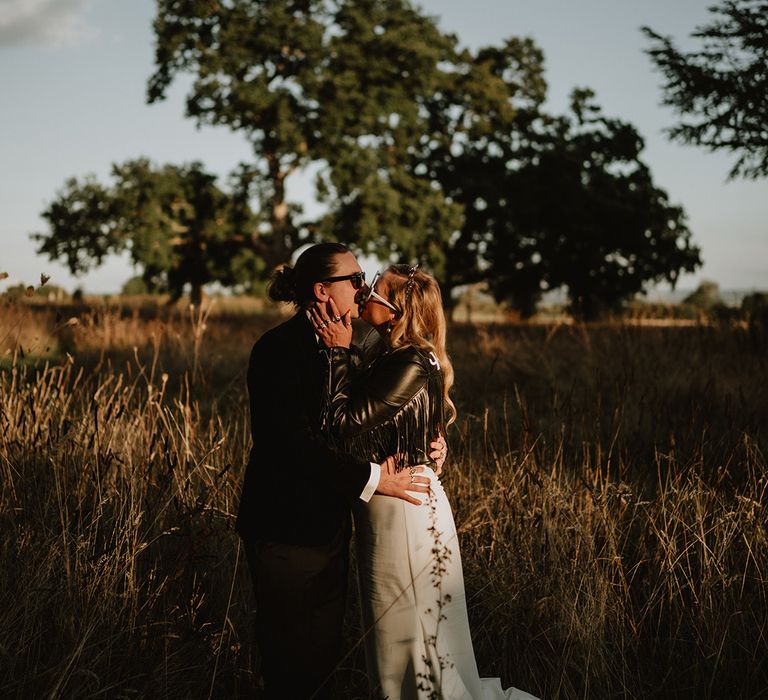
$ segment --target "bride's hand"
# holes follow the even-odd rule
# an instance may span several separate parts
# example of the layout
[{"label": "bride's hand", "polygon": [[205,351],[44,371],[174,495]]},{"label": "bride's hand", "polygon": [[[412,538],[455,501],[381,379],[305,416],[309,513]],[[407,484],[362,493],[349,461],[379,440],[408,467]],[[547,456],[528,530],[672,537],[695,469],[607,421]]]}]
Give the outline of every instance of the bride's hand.
[{"label": "bride's hand", "polygon": [[438,433],[438,439],[431,442],[430,445],[431,450],[430,454],[430,458],[435,461],[437,467],[435,470],[436,475],[440,475],[443,466],[447,457],[448,448],[445,439],[442,434]]},{"label": "bride's hand", "polygon": [[324,304],[316,301],[310,308],[310,317],[316,333],[327,348],[338,347],[350,348],[353,331],[351,321],[351,309],[341,316],[332,297],[328,303],[330,317]]}]

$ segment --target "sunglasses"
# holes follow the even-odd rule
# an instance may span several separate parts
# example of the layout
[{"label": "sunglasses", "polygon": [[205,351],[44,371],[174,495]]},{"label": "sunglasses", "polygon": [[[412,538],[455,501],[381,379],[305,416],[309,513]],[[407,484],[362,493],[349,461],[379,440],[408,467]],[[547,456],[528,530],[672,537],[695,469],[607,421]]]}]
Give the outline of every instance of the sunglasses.
[{"label": "sunglasses", "polygon": [[378,281],[382,276],[380,272],[377,272],[374,277],[370,285],[369,290],[362,300],[361,305],[363,306],[370,301],[381,304],[395,313],[400,314],[399,310],[390,302],[375,291],[375,287]]},{"label": "sunglasses", "polygon": [[353,274],[330,277],[319,281],[324,283],[328,283],[340,281],[349,280],[355,290],[359,290],[364,286],[365,280],[365,272],[363,271],[352,273]]}]

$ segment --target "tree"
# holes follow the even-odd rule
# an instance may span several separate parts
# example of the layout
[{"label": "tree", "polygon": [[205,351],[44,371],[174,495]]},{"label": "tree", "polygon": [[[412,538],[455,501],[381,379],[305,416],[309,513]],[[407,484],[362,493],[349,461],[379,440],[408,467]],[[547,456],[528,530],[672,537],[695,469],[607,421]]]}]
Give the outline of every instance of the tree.
[{"label": "tree", "polygon": [[486,211],[491,232],[487,246],[490,286],[498,300],[509,300],[525,315],[531,315],[543,291],[566,286],[573,314],[589,320],[617,307],[625,300],[644,290],[646,283],[663,280],[675,283],[681,271],[691,271],[700,264],[698,248],[692,244],[682,208],[671,205],[665,192],[654,185],[650,172],[640,157],[644,142],[631,124],[603,116],[590,90],[574,90],[570,116],[540,120],[530,134],[530,144],[521,151],[525,159],[518,168],[497,171],[494,181],[488,183]]},{"label": "tree", "polygon": [[449,81],[444,91],[428,102],[431,131],[423,141],[418,156],[418,168],[426,167],[433,186],[444,192],[447,200],[461,207],[462,221],[447,246],[445,270],[442,278],[443,296],[452,305],[451,292],[455,286],[483,281],[488,271],[486,251],[494,235],[494,214],[505,202],[496,198],[496,183],[511,169],[518,167],[521,151],[526,147],[529,124],[537,118],[546,94],[543,53],[531,39],[511,37],[498,46],[481,47],[475,54],[463,50],[449,74]]},{"label": "tree", "polygon": [[142,276],[133,276],[126,281],[123,285],[120,292],[121,296],[138,296],[150,294],[152,292]]},{"label": "tree", "polygon": [[328,212],[318,223],[318,230],[386,260],[427,262],[436,275],[444,271],[444,249],[461,221],[461,210],[418,169],[418,146],[430,133],[427,101],[445,89],[449,67],[455,63],[455,38],[441,34],[432,19],[424,16],[407,2],[379,0],[340,3],[336,17],[337,31],[330,41],[328,71],[322,93],[327,125],[321,154],[326,165],[317,180],[319,198],[328,205]]},{"label": "tree", "polygon": [[755,341],[765,342],[768,338],[768,293],[763,292],[754,292],[747,295],[742,299],[741,308],[741,313],[747,322],[749,331],[751,336]]},{"label": "tree", "polygon": [[500,46],[454,52],[442,59],[440,70],[432,73],[433,84],[414,98],[418,108],[407,121],[391,120],[390,133],[382,135],[386,148],[370,148],[350,140],[329,157],[332,166],[320,181],[320,191],[331,205],[321,228],[385,259],[426,260],[441,282],[444,304],[452,308],[452,290],[459,285],[477,282],[485,277],[483,251],[491,234],[483,198],[500,170],[507,170],[508,155],[516,146],[524,127],[545,97],[546,86],[543,77],[543,56],[531,39],[510,38]]},{"label": "tree", "polygon": [[[681,211],[669,206],[664,193],[653,187],[646,167],[638,162],[623,188],[611,168],[632,167],[634,155],[599,154],[637,136],[630,126],[616,134],[585,131],[578,139],[565,118],[554,119],[540,112],[546,91],[542,53],[531,39],[513,39],[474,52],[458,49],[456,37],[444,33],[407,0],[231,0],[222,4],[199,0],[158,0],[156,70],[149,82],[149,101],[161,100],[176,75],[192,75],[186,112],[200,124],[225,125],[244,134],[253,148],[253,162],[240,167],[236,200],[244,204],[255,198],[266,215],[250,233],[248,246],[265,262],[265,272],[286,261],[298,246],[322,234],[389,261],[425,262],[442,281],[444,301],[450,306],[452,288],[494,275],[495,291],[531,311],[543,284],[565,284],[587,304],[585,314],[611,298],[622,298],[651,278],[670,277],[698,258],[694,248],[677,255],[677,246],[687,240]],[[624,196],[622,207],[645,223],[653,241],[645,257],[633,250],[626,262],[605,263],[611,244],[598,240],[590,274],[622,268],[598,290],[595,281],[582,281],[560,270],[548,256],[575,253],[557,236],[582,234],[580,230],[556,233],[544,171],[567,156],[573,159],[569,173],[583,177],[575,158],[609,159],[601,197]],[[287,203],[285,183],[294,172],[311,165],[318,169],[317,194],[328,210],[318,221],[301,220],[300,209]],[[575,198],[585,195],[575,182],[563,177],[563,192]],[[600,177],[596,177],[590,206],[599,202]],[[678,226],[677,235],[660,233]],[[504,260],[515,264],[512,277]],[[538,203],[523,200],[536,195]]]},{"label": "tree", "polygon": [[681,122],[669,130],[670,137],[679,141],[704,147],[711,151],[722,150],[736,154],[737,158],[729,177],[761,178],[768,175],[768,35],[768,0],[726,0],[710,9],[715,18],[711,23],[696,29],[691,35],[702,43],[697,51],[684,52],[675,47],[671,38],[662,36],[645,26],[642,31],[654,42],[647,52],[664,76],[664,103],[674,108],[682,118]]},{"label": "tree", "polygon": [[321,193],[348,226],[352,218],[363,226],[352,237],[363,249],[381,251],[382,233],[389,235],[397,247],[408,242],[413,251],[436,250],[452,231],[455,211],[435,194],[428,217],[421,216],[425,185],[412,179],[402,164],[410,146],[423,131],[422,101],[435,90],[441,78],[440,62],[450,60],[456,39],[440,34],[434,23],[404,0],[237,0],[216,4],[203,0],[159,0],[156,21],[156,71],[149,81],[148,101],[162,100],[173,78],[184,72],[195,77],[187,99],[187,113],[201,124],[225,125],[244,134],[252,145],[255,163],[245,167],[243,183],[268,214],[265,224],[253,239],[253,248],[269,269],[288,260],[294,250],[322,229],[345,239],[350,230],[329,222],[297,222],[298,209],[287,203],[285,185],[291,174],[312,163],[327,169]]},{"label": "tree", "polygon": [[216,280],[226,286],[241,284],[247,287],[263,268],[263,264],[251,249],[241,227],[246,220],[251,225],[256,217],[243,202],[237,189],[230,196],[215,185],[216,177],[203,171],[199,162],[183,166],[166,165],[156,169],[144,158],[112,166],[113,184],[102,184],[89,176],[81,182],[71,177],[42,215],[49,223],[49,232],[33,234],[32,238],[40,244],[38,253],[48,255],[50,259],[63,259],[73,274],[81,274],[101,264],[106,256],[128,250],[133,264],[141,268],[141,278],[149,291],[169,291],[173,302],[182,295],[186,284],[190,285],[192,302],[199,305],[204,285]]},{"label": "tree", "polygon": [[707,310],[724,303],[720,294],[719,286],[716,282],[705,280],[699,284],[697,288],[683,299],[683,304],[689,304],[703,310]]}]

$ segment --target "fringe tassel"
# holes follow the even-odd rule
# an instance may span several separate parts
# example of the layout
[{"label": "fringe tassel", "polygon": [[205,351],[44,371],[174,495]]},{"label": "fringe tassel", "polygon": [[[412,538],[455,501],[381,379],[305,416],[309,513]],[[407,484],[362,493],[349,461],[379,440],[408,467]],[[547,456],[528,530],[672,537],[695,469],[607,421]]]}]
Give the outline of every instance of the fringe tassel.
[{"label": "fringe tassel", "polygon": [[426,384],[386,422],[354,435],[336,435],[331,426],[325,425],[335,446],[360,458],[377,462],[381,462],[389,456],[397,454],[401,456],[396,466],[396,471],[400,471],[408,466],[431,463],[429,444],[443,427],[442,376],[439,371],[433,373]]}]

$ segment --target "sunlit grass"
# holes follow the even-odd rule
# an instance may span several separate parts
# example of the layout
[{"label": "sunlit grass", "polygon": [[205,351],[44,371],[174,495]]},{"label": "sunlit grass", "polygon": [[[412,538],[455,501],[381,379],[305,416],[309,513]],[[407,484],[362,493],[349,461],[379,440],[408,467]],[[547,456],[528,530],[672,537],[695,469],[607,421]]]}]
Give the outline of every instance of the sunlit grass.
[{"label": "sunlit grass", "polygon": [[[459,419],[449,436],[450,457],[443,480],[459,526],[471,619],[480,671],[546,698],[756,698],[768,688],[766,580],[766,442],[768,396],[765,347],[740,328],[641,328],[618,325],[454,326],[450,349],[456,366]],[[190,311],[155,319],[105,310],[77,314],[78,320],[5,308],[0,311],[4,358],[0,376],[0,591],[0,688],[4,697],[252,697],[259,658],[251,636],[253,597],[233,524],[250,443],[245,374],[251,343],[276,317],[229,317]],[[339,697],[363,697],[363,652],[356,646],[338,675]],[[361,631],[352,602],[348,638],[353,645]],[[42,350],[27,352],[36,337]]]}]

